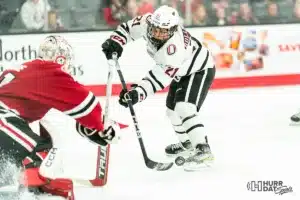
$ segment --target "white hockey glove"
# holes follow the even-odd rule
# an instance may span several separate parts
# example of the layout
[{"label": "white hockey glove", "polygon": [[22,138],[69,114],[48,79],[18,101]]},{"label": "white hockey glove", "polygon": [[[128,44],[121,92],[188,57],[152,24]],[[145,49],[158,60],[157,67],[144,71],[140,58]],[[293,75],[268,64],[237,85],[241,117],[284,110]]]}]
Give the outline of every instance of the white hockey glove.
[{"label": "white hockey glove", "polygon": [[80,124],[81,123],[76,122],[76,129],[79,134],[84,137],[89,139],[92,142],[102,146],[106,146],[108,144],[113,144],[118,142],[119,139],[120,141],[119,132],[120,134],[120,129],[119,125],[115,122],[111,120],[109,120],[108,124],[108,128],[107,128],[103,131],[99,132],[99,131],[87,128]]}]

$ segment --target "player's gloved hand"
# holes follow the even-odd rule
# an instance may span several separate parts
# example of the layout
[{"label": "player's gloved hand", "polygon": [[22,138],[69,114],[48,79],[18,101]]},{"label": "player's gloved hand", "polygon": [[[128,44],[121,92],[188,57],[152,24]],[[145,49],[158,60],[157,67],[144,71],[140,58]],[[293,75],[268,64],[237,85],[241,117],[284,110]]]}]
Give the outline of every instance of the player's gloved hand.
[{"label": "player's gloved hand", "polygon": [[108,128],[106,128],[103,132],[99,132],[100,137],[106,141],[107,143],[112,144],[116,144],[120,139],[120,134],[119,136],[120,131],[120,127],[118,123],[115,121],[108,119]]},{"label": "player's gloved hand", "polygon": [[120,129],[119,125],[115,122],[109,119],[108,126],[105,130],[101,131],[99,131],[87,128],[80,124],[81,123],[76,122],[76,128],[78,133],[84,137],[88,138],[91,142],[95,143],[102,146],[106,146],[107,144],[111,144],[116,143],[120,139],[119,135]]},{"label": "player's gloved hand", "polygon": [[114,40],[110,38],[106,40],[102,45],[102,50],[106,56],[107,60],[112,59],[112,55],[115,51],[117,54],[118,58],[122,55],[123,49],[123,48],[119,43]]},{"label": "player's gloved hand", "polygon": [[145,90],[145,89],[140,86],[136,85],[138,84],[134,84],[130,86],[132,87],[132,89],[126,92],[124,91],[126,90],[122,90],[119,95],[119,101],[120,105],[125,106],[123,107],[128,107],[128,104],[127,102],[130,98],[133,105],[144,100],[146,98],[147,94]]}]

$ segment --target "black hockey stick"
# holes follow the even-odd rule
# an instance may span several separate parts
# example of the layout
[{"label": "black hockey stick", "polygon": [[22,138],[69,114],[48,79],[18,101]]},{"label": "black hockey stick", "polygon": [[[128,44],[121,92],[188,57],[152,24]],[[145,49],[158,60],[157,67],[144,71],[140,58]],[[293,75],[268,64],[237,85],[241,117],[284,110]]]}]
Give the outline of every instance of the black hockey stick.
[{"label": "black hockey stick", "polygon": [[[150,159],[147,154],[139,126],[135,112],[133,107],[131,97],[130,99],[129,94],[126,99],[133,121],[138,139],[142,152],[145,163],[148,168],[153,169],[159,171],[165,171],[169,169],[173,166],[173,162],[169,163],[164,163],[156,162]],[[113,54],[113,60],[115,60],[115,66],[121,82],[123,90],[126,92],[128,91],[124,77],[117,59],[117,54]]]}]

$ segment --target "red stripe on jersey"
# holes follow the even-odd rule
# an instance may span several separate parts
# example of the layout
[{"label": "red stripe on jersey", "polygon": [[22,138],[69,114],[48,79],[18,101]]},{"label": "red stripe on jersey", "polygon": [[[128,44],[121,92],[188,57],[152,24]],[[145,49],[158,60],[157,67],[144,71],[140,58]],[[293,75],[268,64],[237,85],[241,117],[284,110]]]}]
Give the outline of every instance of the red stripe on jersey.
[{"label": "red stripe on jersey", "polygon": [[[23,146],[23,147],[27,149],[32,151],[34,149],[35,145],[17,132],[11,128],[6,125],[6,123],[5,123],[1,120],[0,119],[0,124],[3,128],[7,129],[7,131],[17,137],[20,141],[15,141],[19,143]],[[27,145],[32,149],[29,149],[25,147],[22,143],[25,143]],[[20,142],[22,142],[21,144]]]}]

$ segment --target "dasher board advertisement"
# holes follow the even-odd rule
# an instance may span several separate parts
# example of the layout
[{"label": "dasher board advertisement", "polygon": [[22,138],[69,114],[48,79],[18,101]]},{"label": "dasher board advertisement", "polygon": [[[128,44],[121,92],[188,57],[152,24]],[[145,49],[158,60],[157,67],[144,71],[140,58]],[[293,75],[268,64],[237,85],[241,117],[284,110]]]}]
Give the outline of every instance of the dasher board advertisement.
[{"label": "dasher board advertisement", "polygon": [[[213,85],[214,89],[250,86],[289,85],[300,83],[300,55],[300,27],[296,25],[271,25],[269,26],[248,26],[204,28],[187,28],[188,31],[210,49],[214,57],[217,70],[216,79]],[[110,31],[95,32],[60,33],[58,34],[66,38],[73,47],[75,54],[76,65],[70,67],[69,71],[78,81],[92,89],[98,95],[103,95],[105,92],[105,86],[108,70],[107,60],[102,52],[101,45],[110,35]],[[37,57],[37,49],[43,38],[51,34],[31,34],[23,35],[0,36],[0,71],[10,68],[17,68],[22,63]],[[155,63],[147,53],[146,48],[146,42],[141,38],[140,40],[127,44],[119,61],[123,72],[127,82],[134,82],[140,80]],[[120,81],[116,75],[113,80],[113,95],[120,89]]]}]

